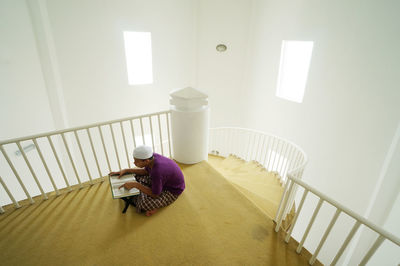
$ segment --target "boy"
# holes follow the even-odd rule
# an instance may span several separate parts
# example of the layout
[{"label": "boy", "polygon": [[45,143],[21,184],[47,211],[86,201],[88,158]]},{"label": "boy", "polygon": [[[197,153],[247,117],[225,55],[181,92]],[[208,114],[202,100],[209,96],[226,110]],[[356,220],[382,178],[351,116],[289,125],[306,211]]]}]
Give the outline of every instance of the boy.
[{"label": "boy", "polygon": [[137,182],[127,182],[121,186],[127,189],[136,188],[140,190],[140,194],[133,199],[133,202],[136,207],[138,212],[145,211],[147,216],[150,216],[155,213],[158,209],[169,205],[175,201],[185,188],[184,176],[178,165],[172,160],[159,154],[153,152],[151,147],[143,145],[135,148],[133,153],[134,163],[139,168],[129,169],[124,169],[117,172],[111,172],[110,175],[119,175],[118,178],[126,174],[135,174]]}]

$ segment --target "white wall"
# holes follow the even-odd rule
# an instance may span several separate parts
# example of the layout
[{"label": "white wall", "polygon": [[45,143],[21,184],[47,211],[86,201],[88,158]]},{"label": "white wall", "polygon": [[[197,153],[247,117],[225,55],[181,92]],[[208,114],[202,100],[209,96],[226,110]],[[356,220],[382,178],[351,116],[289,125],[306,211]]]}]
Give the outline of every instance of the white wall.
[{"label": "white wall", "polygon": [[[156,0],[148,1],[56,1],[36,0],[28,1],[18,0],[16,1],[2,1],[0,8],[0,35],[1,113],[0,118],[3,126],[1,130],[1,140],[58,129],[64,126],[74,126],[169,109],[169,93],[172,89],[193,85],[195,80],[196,2],[183,0],[167,1]],[[123,37],[123,31],[148,31],[152,32],[153,68],[154,84],[141,86],[128,86]],[[5,149],[10,157],[18,172],[26,185],[32,187],[32,197],[40,193],[22,158],[14,155],[15,147],[8,145]],[[1,157],[0,174],[17,200],[24,199],[25,195],[5,160]],[[83,182],[88,179],[77,147],[73,144],[73,155]],[[49,178],[43,169],[34,169],[45,191],[50,191]],[[64,156],[63,164],[72,185],[77,182],[69,164],[69,159]],[[1,187],[0,204],[8,204],[10,201]],[[59,168],[51,157],[48,162],[50,168]],[[65,185],[58,170],[55,174],[60,181],[59,188]],[[31,157],[37,157],[37,152],[29,152],[26,156]],[[84,138],[82,145],[87,144],[88,140]],[[50,151],[47,144],[43,151]]]},{"label": "white wall", "polygon": [[[195,5],[193,1],[176,0],[172,1],[153,0],[149,1],[97,1],[93,0],[77,1],[60,1],[47,1],[47,6],[54,37],[69,122],[71,126],[163,110],[169,109],[169,93],[172,89],[192,85],[194,81],[194,53],[196,36],[195,27]],[[150,85],[136,86],[128,85],[123,37],[123,31],[148,31],[152,34],[153,68],[154,83]]]},{"label": "white wall", "polygon": [[[250,24],[250,16],[252,1],[242,0],[233,1],[225,0],[200,0],[198,3],[198,17],[197,68],[197,87],[209,95],[209,100],[211,108],[211,127],[222,126],[238,126],[242,124],[242,111],[244,108],[240,96],[243,87],[246,56],[248,45],[248,32]],[[227,45],[227,49],[224,53],[216,51],[216,46],[221,43]]]},{"label": "white wall", "polygon": [[[255,1],[254,9],[254,27],[252,31],[252,42],[253,56],[249,64],[246,93],[245,126],[270,132],[289,139],[300,145],[310,157],[304,179],[319,189],[360,214],[364,214],[377,181],[387,152],[398,123],[400,111],[398,86],[400,79],[398,73],[399,65],[400,29],[396,11],[400,8],[399,3],[395,1],[337,1],[331,2],[309,1]],[[275,94],[282,40],[301,40],[314,41],[314,49],[303,103],[299,104],[277,98]],[[317,239],[305,243],[313,250]],[[328,217],[331,210],[328,208],[322,212]],[[334,244],[330,251],[337,251],[338,244]],[[327,256],[323,257],[323,262],[329,262]],[[320,224],[329,222],[326,217]],[[298,231],[294,234],[299,236],[302,231]],[[324,228],[317,229],[323,232]]]},{"label": "white wall", "polygon": [[[375,190],[371,196],[369,204],[365,216],[370,219],[370,221],[383,227],[400,238],[400,231],[394,227],[395,224],[399,225],[399,213],[396,213],[400,205],[399,201],[400,183],[400,121],[394,135],[379,177],[376,185]],[[377,237],[376,233],[375,233],[370,230],[361,230],[355,239],[357,240],[351,248],[353,255],[348,257],[349,264],[353,264],[361,260],[361,256],[370,248]],[[375,259],[385,257],[393,259],[397,257],[398,250],[392,248],[393,244],[385,243],[386,247],[379,250],[379,255]],[[384,265],[393,265],[388,263]]]},{"label": "white wall", "polygon": [[0,140],[19,137],[47,131],[54,129],[52,117],[45,86],[35,38],[31,24],[31,20],[28,9],[24,1],[10,1],[0,1],[0,107],[1,105],[0,118],[1,127],[0,134]]},{"label": "white wall", "polygon": [[[0,140],[20,137],[48,131],[55,129],[52,114],[46,89],[46,85],[43,77],[42,66],[38,52],[35,35],[31,23],[31,19],[29,11],[25,1],[10,1],[0,1],[0,109],[0,121],[1,125],[0,136]],[[25,195],[13,174],[2,154],[0,156],[0,175],[10,190],[15,191],[14,197],[18,200],[24,199]],[[30,175],[28,170],[23,161],[22,156],[17,157],[15,153],[18,149],[17,145],[6,145],[4,148],[13,164],[18,167],[23,164],[25,168],[19,170],[22,179],[27,186],[33,186],[36,194],[40,193]],[[2,186],[0,188],[0,204],[7,204],[11,202]],[[22,142],[20,146],[25,147],[33,143]],[[46,190],[49,184],[44,181],[43,186]],[[31,157],[32,151],[27,156]]]},{"label": "white wall", "polygon": [[[400,260],[400,254],[398,251],[398,246],[394,244],[389,241],[384,241],[382,245],[373,256],[370,261],[367,265],[371,266],[392,265],[398,265]],[[399,194],[388,217],[388,218],[384,225],[384,229],[398,236],[400,235],[400,226],[399,228],[400,220],[400,194]]]},{"label": "white wall", "polygon": [[[168,96],[170,90],[178,87],[193,86],[209,94],[211,107],[211,126],[237,125],[267,131],[289,139],[300,145],[309,155],[310,162],[305,173],[305,180],[362,215],[366,211],[399,120],[399,65],[400,29],[397,14],[399,3],[395,1],[342,1],[327,2],[298,0],[292,1],[199,0],[99,1],[92,0],[76,1],[55,0],[51,1],[37,0],[46,5],[65,103],[66,115],[70,126],[74,126],[121,117],[169,109]],[[49,101],[45,81],[26,1],[5,1],[0,3],[0,63],[1,121],[3,125],[0,138],[5,139],[54,129]],[[275,93],[281,44],[281,40],[309,40],[315,42],[308,83],[303,103],[299,104],[276,98]],[[152,31],[154,84],[141,86],[129,86],[127,81],[122,31]],[[218,53],[214,47],[220,43],[226,44],[229,49],[224,53]],[[306,246],[315,247],[315,240],[306,242]],[[327,215],[331,210],[322,208]]]}]

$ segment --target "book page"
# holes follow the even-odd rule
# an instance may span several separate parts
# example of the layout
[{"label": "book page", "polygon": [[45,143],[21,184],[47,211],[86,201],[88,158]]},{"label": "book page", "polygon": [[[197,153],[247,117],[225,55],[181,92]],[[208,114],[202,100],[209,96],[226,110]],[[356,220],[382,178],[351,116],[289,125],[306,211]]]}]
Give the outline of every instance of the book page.
[{"label": "book page", "polygon": [[124,187],[120,188],[119,187],[127,182],[136,182],[135,176],[132,174],[128,174],[130,175],[125,175],[120,178],[117,177],[119,176],[109,176],[110,185],[112,193],[113,199],[137,195],[141,192],[137,188],[133,188],[129,190],[125,188]]}]

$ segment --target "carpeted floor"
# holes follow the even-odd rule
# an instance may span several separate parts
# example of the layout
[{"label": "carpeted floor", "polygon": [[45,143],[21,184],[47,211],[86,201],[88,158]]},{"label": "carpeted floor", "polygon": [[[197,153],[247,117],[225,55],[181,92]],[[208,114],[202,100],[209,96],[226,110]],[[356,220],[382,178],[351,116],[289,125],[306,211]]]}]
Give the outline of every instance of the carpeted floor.
[{"label": "carpeted floor", "polygon": [[279,175],[276,173],[268,172],[255,162],[247,162],[239,158],[233,156],[229,156],[226,158],[217,156],[209,155],[209,159],[208,161],[211,166],[218,171],[254,204],[271,219],[274,219],[284,190],[283,186],[279,183]]},{"label": "carpeted floor", "polygon": [[308,265],[309,254],[303,249],[302,254],[298,255],[295,251],[295,244],[292,239],[288,245],[284,243],[282,232],[278,235],[273,231],[274,223],[237,190],[205,161],[195,165],[180,165],[185,175],[187,188],[174,204],[159,211],[150,218],[136,212],[131,206],[126,214],[122,214],[123,204],[122,200],[112,200],[108,181],[68,193],[64,193],[60,196],[15,210],[10,206],[0,217],[0,265],[7,265]]}]

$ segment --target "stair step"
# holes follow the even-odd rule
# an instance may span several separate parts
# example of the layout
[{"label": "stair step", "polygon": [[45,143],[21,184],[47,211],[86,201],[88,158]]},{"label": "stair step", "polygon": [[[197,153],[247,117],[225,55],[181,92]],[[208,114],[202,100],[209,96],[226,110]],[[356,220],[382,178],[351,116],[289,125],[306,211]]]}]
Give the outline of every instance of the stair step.
[{"label": "stair step", "polygon": [[238,178],[240,178],[244,181],[273,185],[277,186],[282,187],[282,184],[280,183],[279,176],[276,175],[272,173],[254,173],[250,172],[244,173],[240,173],[229,171],[217,169],[219,172],[225,176],[230,176]]},{"label": "stair step", "polygon": [[278,204],[280,200],[281,196],[283,192],[283,187],[273,186],[258,183],[244,182],[239,179],[229,177],[228,180],[236,185],[237,185],[246,189],[259,196],[266,198],[270,199],[269,200]]},{"label": "stair step", "polygon": [[235,159],[235,161],[228,159],[229,157],[228,158],[224,160],[225,161],[221,163],[221,167],[224,168],[239,171],[265,171],[262,167],[262,166],[258,164],[259,163],[253,161],[247,162],[243,160],[237,159]]},{"label": "stair step", "polygon": [[274,219],[276,212],[278,208],[278,204],[271,202],[271,201],[244,188],[235,184],[233,184],[235,188],[239,191],[254,204],[264,213],[269,217],[272,219]]},{"label": "stair step", "polygon": [[218,171],[239,191],[268,216],[272,219],[274,219],[284,189],[280,181],[280,176],[274,172],[269,172],[258,163],[254,161],[248,162],[234,156],[223,157],[210,155],[208,162]]},{"label": "stair step", "polygon": [[231,175],[233,176],[225,176],[225,178],[232,182],[250,184],[248,185],[254,186],[258,186],[262,189],[268,189],[270,188],[279,191],[283,191],[284,188],[281,186],[271,182],[269,182],[266,180],[258,180],[252,177],[248,177],[244,178],[244,177],[237,176]]},{"label": "stair step", "polygon": [[221,162],[220,163],[220,167],[225,167],[232,168],[237,167],[243,164],[244,163],[246,163],[247,162],[239,158],[235,157],[231,155],[227,157]]}]

